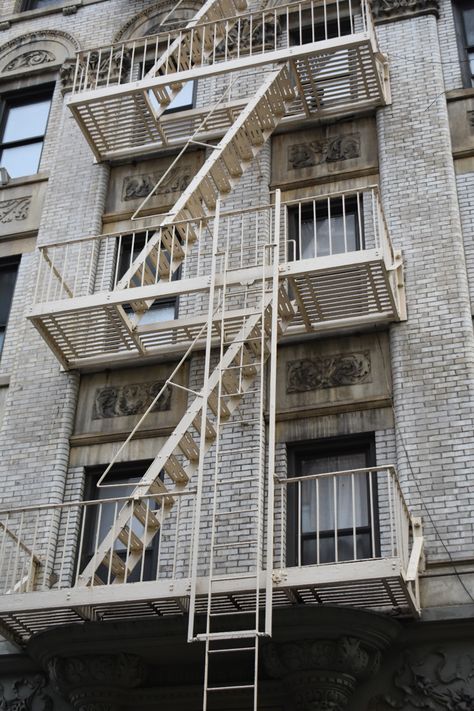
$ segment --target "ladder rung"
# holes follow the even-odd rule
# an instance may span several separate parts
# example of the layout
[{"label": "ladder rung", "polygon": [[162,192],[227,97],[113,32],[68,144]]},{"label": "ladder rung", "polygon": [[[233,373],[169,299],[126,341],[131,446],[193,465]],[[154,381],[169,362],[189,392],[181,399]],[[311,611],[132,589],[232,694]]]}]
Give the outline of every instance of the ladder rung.
[{"label": "ladder rung", "polygon": [[255,685],[247,685],[238,684],[234,685],[224,686],[208,687],[207,690],[209,692],[218,692],[236,690],[255,689]]},{"label": "ladder rung", "polygon": [[244,615],[255,615],[255,610],[235,610],[233,611],[215,612],[211,612],[209,616],[212,617],[216,617]]},{"label": "ladder rung", "polygon": [[212,654],[225,653],[250,651],[255,652],[256,648],[257,647],[238,647],[234,648],[228,648],[211,650],[211,649],[208,650],[208,654]]},{"label": "ladder rung", "polygon": [[246,639],[255,638],[258,636],[267,636],[262,633],[258,633],[254,628],[253,630],[236,630],[224,632],[218,632],[197,634],[195,638],[198,641],[207,641],[205,640],[213,641],[220,640],[224,641],[232,639]]}]

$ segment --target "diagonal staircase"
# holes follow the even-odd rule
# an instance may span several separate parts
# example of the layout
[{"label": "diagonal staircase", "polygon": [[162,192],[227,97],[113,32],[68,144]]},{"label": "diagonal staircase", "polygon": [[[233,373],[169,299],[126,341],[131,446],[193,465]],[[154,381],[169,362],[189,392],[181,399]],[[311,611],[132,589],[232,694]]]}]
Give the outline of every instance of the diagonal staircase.
[{"label": "diagonal staircase", "polygon": [[[159,531],[164,517],[176,502],[172,492],[179,492],[186,488],[198,467],[200,451],[196,436],[204,440],[204,454],[210,449],[216,438],[216,430],[212,421],[205,413],[208,409],[224,423],[230,420],[258,373],[261,365],[270,354],[269,340],[271,335],[273,300],[272,293],[264,295],[262,308],[256,308],[254,313],[245,319],[238,333],[228,347],[203,388],[189,405],[186,412],[132,493],[130,498],[119,511],[110,530],[99,545],[92,559],[78,577],[78,585],[83,586],[94,584],[126,582],[133,570],[142,560],[145,550]],[[278,333],[282,333],[294,314],[294,310],[285,288],[281,286],[278,292]],[[119,542],[127,546],[130,551],[125,561],[116,551]],[[145,505],[141,497],[155,497],[156,509]],[[163,471],[174,487],[169,489],[161,478]],[[136,532],[137,524],[144,530],[139,536]],[[107,572],[107,580],[100,576],[104,568]],[[237,369],[242,375],[236,377]]]},{"label": "diagonal staircase", "polygon": [[[185,259],[190,249],[198,240],[198,235],[189,221],[206,218],[205,209],[214,210],[218,199],[228,195],[263,147],[285,113],[287,104],[295,98],[287,66],[283,65],[270,73],[262,85],[206,161],[162,222],[160,228],[149,240],[117,285],[117,289],[144,286],[156,283],[160,279],[170,279]],[[146,310],[147,305],[139,304],[140,309]]]}]

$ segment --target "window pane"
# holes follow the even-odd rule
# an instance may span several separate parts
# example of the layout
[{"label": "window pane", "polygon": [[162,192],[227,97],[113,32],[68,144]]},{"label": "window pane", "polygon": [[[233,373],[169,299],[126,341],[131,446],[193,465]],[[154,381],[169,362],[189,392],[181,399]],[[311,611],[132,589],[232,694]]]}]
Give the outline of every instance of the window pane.
[{"label": "window pane", "polygon": [[47,99],[20,106],[12,106],[7,109],[7,116],[5,128],[3,135],[2,142],[7,143],[26,139],[41,136],[45,134],[50,108],[51,100]]},{"label": "window pane", "polygon": [[169,106],[168,109],[169,110],[187,107],[191,107],[193,103],[194,81],[190,81],[184,85],[182,89]]},{"label": "window pane", "polygon": [[465,31],[467,46],[474,46],[474,7],[467,9],[463,10],[463,19]]},{"label": "window pane", "polygon": [[12,178],[34,174],[38,172],[39,165],[43,146],[43,142],[42,141],[12,148],[7,148],[2,151],[0,161],[0,165],[6,168],[9,174]]},{"label": "window pane", "polygon": [[0,269],[0,328],[5,328],[7,323],[15,285],[17,273],[17,265],[6,268]]}]

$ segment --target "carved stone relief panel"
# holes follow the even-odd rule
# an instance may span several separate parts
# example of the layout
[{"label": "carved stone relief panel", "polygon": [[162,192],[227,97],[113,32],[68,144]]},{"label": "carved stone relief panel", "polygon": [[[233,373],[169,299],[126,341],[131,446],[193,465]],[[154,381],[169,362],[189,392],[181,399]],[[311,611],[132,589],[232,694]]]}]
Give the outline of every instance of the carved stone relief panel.
[{"label": "carved stone relief panel", "polygon": [[7,185],[0,189],[0,237],[35,231],[39,228],[39,224],[47,183],[44,178],[33,182],[28,182],[21,185]]},{"label": "carved stone relief panel", "polygon": [[0,708],[3,711],[52,711],[57,707],[46,687],[47,683],[45,674],[37,674],[33,676],[27,676],[9,681],[7,680],[0,682]]},{"label": "carved stone relief panel", "polygon": [[17,75],[51,69],[62,65],[67,58],[72,58],[79,46],[73,37],[67,33],[57,30],[49,30],[43,31],[39,30],[16,38],[0,47],[0,75]]},{"label": "carved stone relief panel", "polygon": [[290,345],[280,348],[277,381],[277,413],[281,417],[301,416],[303,412],[317,412],[343,411],[348,408],[384,406],[388,402],[390,395],[390,357],[386,334],[378,334],[309,341],[295,345]]},{"label": "carved stone relief panel", "polygon": [[375,172],[378,168],[377,145],[375,122],[371,117],[325,125],[315,129],[302,131],[274,136],[272,140],[272,183],[275,187],[327,181],[352,174],[362,175]]},{"label": "carved stone relief panel", "polygon": [[[166,379],[175,367],[173,362],[149,367],[128,369],[85,375],[81,381],[74,434],[72,440],[76,444],[82,444],[111,441],[123,437],[124,433],[128,434],[141,416],[147,411],[162,390],[162,393],[154,404],[137,435],[139,437],[141,432],[145,434],[167,432],[178,422],[184,411],[187,399],[186,392],[181,389],[165,386]],[[187,386],[188,370],[184,365],[175,379],[176,383]]]},{"label": "carved stone relief panel", "polygon": [[462,99],[452,100],[448,100],[448,112],[450,127],[453,154],[455,158],[469,157],[474,155],[474,97],[467,97]]},{"label": "carved stone relief panel", "polygon": [[390,21],[402,19],[412,16],[416,16],[424,14],[435,14],[437,17],[439,13],[439,4],[438,0],[375,0],[371,3],[375,21]]},{"label": "carved stone relief panel", "polygon": [[135,165],[126,165],[113,168],[111,172],[104,221],[109,222],[131,215],[141,204],[161,178],[163,179],[155,194],[151,199],[147,209],[143,214],[161,212],[171,207],[190,182],[203,163],[204,151],[196,151],[182,156],[176,164],[165,177],[164,176],[175,157],[160,158],[141,162]]}]

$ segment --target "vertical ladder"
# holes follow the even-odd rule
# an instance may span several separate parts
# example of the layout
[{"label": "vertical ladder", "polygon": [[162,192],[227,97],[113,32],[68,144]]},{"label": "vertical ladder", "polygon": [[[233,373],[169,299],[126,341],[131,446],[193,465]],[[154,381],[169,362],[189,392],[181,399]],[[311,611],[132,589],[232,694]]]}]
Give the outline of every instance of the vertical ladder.
[{"label": "vertical ladder", "polygon": [[[247,692],[252,698],[251,708],[256,711],[258,702],[258,680],[259,640],[262,635],[271,635],[273,546],[273,500],[274,452],[269,458],[269,476],[266,504],[266,512],[263,507],[266,486],[265,467],[265,363],[274,371],[271,377],[270,410],[274,416],[274,392],[276,385],[276,353],[277,341],[288,321],[280,316],[291,314],[288,295],[278,280],[280,194],[278,190],[276,201],[276,218],[273,242],[264,246],[272,266],[272,278],[261,281],[261,291],[254,315],[260,313],[259,323],[246,340],[246,344],[257,356],[258,378],[253,379],[254,388],[245,390],[257,415],[245,420],[248,425],[254,423],[256,445],[241,447],[246,455],[253,455],[253,461],[246,474],[233,475],[225,472],[221,456],[221,425],[226,416],[220,404],[225,391],[241,397],[243,384],[247,377],[244,363],[238,363],[221,370],[217,395],[217,417],[212,482],[204,482],[205,468],[200,465],[198,475],[198,504],[200,508],[204,492],[211,490],[212,505],[210,547],[201,532],[202,510],[196,517],[197,525],[194,534],[188,640],[205,641],[205,661],[203,711],[207,710],[211,697],[228,692]],[[205,546],[209,551],[205,632],[195,634],[196,615],[201,609],[196,598],[199,553]],[[251,678],[224,685],[215,679],[216,665],[223,658],[231,668],[242,668],[242,660],[248,658],[248,670],[252,669]],[[231,610],[217,593],[220,585],[233,579],[246,580],[246,589],[242,603]],[[222,551],[245,551],[246,572],[229,573],[220,569],[219,558]],[[222,290],[220,361],[225,349],[226,286],[224,269],[224,285]],[[250,489],[247,508],[234,511],[231,506],[241,499],[242,489],[236,488],[235,497],[229,496],[229,488],[241,487]],[[247,515],[253,521],[245,539],[241,540],[236,529],[237,517]],[[274,417],[269,426],[269,441],[274,445]],[[216,242],[214,238],[212,274],[215,274]],[[242,628],[239,620],[252,620]],[[264,525],[265,513],[267,517],[266,538]],[[263,256],[262,268],[268,263]]]}]

